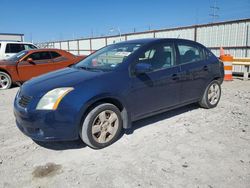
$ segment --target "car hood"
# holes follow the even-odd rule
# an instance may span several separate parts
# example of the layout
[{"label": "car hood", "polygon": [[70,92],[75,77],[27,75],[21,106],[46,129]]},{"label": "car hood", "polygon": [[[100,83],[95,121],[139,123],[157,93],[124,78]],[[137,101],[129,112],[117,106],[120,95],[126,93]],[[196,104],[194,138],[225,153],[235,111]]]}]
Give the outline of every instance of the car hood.
[{"label": "car hood", "polygon": [[34,78],[24,83],[21,88],[21,93],[24,95],[35,97],[40,97],[44,95],[44,94],[53,89],[61,87],[73,87],[84,82],[85,81],[98,77],[105,73],[101,72],[87,71],[74,68],[65,68],[60,70],[45,74],[41,76],[37,77]]}]

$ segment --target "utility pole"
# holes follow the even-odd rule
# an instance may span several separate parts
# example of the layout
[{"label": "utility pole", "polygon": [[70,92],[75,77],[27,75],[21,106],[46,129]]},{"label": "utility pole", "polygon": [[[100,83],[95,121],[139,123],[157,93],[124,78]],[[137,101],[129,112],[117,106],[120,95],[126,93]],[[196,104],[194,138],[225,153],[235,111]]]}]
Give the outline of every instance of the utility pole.
[{"label": "utility pole", "polygon": [[152,24],[148,25],[148,30],[151,31],[151,25]]},{"label": "utility pole", "polygon": [[94,34],[94,32],[92,28],[91,31],[91,36],[89,37],[93,38]]},{"label": "utility pole", "polygon": [[217,0],[214,0],[214,5],[210,6],[210,11],[212,12],[208,15],[211,17],[212,21],[213,24],[219,17],[219,14],[218,13],[220,9],[217,5]]}]

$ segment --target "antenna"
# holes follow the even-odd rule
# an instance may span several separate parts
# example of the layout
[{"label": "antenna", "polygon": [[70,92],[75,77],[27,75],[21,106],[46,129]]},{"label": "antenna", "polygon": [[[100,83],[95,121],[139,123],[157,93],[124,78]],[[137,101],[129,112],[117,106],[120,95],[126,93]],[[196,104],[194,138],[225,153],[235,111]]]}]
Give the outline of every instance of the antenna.
[{"label": "antenna", "polygon": [[218,13],[220,9],[217,5],[217,0],[214,0],[214,5],[212,6],[210,6],[210,11],[212,12],[208,15],[211,17],[212,21],[213,24],[219,17]]}]

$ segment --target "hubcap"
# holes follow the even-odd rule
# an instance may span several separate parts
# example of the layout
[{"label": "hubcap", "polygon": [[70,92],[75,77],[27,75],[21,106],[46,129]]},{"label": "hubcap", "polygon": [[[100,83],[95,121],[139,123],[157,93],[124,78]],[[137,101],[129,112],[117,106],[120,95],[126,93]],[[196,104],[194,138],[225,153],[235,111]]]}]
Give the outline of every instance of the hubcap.
[{"label": "hubcap", "polygon": [[10,81],[9,80],[7,76],[3,74],[0,73],[0,89],[6,89],[8,86]]},{"label": "hubcap", "polygon": [[218,101],[220,96],[220,88],[218,84],[215,83],[211,85],[208,91],[208,100],[211,105],[215,105]]},{"label": "hubcap", "polygon": [[101,143],[106,143],[110,141],[115,135],[118,129],[119,121],[118,117],[116,113],[110,110],[105,110],[98,114],[92,124],[92,136],[96,142]]}]

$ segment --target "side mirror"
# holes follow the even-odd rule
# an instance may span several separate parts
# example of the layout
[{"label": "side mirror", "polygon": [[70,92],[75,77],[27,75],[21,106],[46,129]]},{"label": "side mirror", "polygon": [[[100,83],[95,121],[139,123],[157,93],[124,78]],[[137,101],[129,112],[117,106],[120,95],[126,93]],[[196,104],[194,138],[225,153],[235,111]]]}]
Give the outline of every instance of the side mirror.
[{"label": "side mirror", "polygon": [[135,74],[139,75],[140,74],[144,74],[151,71],[152,69],[152,65],[145,63],[137,63],[135,66]]},{"label": "side mirror", "polygon": [[28,58],[27,61],[29,63],[34,64],[33,59],[32,58]]}]

